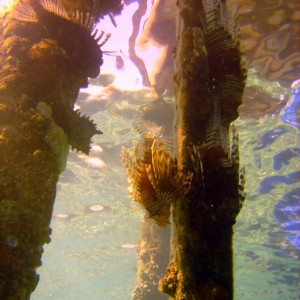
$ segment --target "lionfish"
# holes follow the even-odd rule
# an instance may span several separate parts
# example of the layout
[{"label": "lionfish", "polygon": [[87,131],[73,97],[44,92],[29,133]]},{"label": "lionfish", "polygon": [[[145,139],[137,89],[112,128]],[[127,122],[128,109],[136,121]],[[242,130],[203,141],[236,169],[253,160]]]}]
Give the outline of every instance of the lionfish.
[{"label": "lionfish", "polygon": [[[191,159],[193,166],[193,179],[196,183],[194,188],[199,189],[206,204],[207,208],[217,206],[222,211],[231,219],[235,219],[242,207],[246,196],[244,191],[245,185],[245,167],[240,168],[238,142],[238,133],[236,128],[233,124],[230,128],[232,137],[231,146],[227,145],[228,149],[228,152],[217,143],[216,136],[211,132],[204,143],[200,146],[192,145],[189,149]],[[215,194],[222,195],[226,201],[213,203],[214,199],[218,199],[220,197],[215,197]],[[216,185],[219,189],[214,189]]]},{"label": "lionfish", "polygon": [[196,194],[204,198],[203,202],[208,210],[217,208],[220,213],[227,216],[229,222],[234,221],[242,206],[245,198],[244,189],[245,180],[244,175],[244,168],[239,168],[238,135],[235,127],[231,126],[232,141],[230,146],[228,128],[230,127],[230,123],[238,117],[238,108],[241,102],[246,79],[246,70],[242,52],[240,48],[239,35],[239,29],[237,23],[237,13],[236,8],[232,14],[228,12],[225,2],[221,0],[203,0],[203,7],[205,15],[206,31],[204,39],[207,56],[209,71],[207,75],[209,86],[207,98],[211,104],[211,109],[205,121],[203,128],[203,135],[199,141],[199,145],[189,145],[193,175],[193,183],[192,188]]},{"label": "lionfish", "polygon": [[172,158],[169,142],[160,136],[161,128],[149,121],[139,120],[134,121],[134,127],[141,136],[140,140],[136,143],[134,149],[129,150],[122,146],[121,153],[123,162],[128,178],[130,195],[133,200],[141,204],[148,213],[148,217],[155,220],[157,226],[166,226],[169,222],[171,204],[175,201],[185,196],[190,188],[192,174],[184,175],[178,168],[176,159]]},{"label": "lionfish", "polygon": [[99,34],[95,28],[96,20],[91,11],[83,13],[83,12],[76,11],[69,15],[63,5],[57,0],[20,0],[15,6],[11,13],[13,18],[22,21],[39,23],[44,27],[46,36],[51,39],[55,40],[58,44],[73,61],[78,65],[85,76],[93,78],[97,77],[100,72],[100,68],[103,63],[103,55],[100,48],[103,46],[109,37],[109,34],[102,42],[104,31]]}]

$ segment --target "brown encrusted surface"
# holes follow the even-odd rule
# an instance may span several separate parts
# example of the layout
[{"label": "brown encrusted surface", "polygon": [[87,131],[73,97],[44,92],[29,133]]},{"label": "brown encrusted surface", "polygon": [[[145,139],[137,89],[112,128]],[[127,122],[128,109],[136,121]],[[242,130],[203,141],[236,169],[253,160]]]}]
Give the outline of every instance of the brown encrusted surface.
[{"label": "brown encrusted surface", "polygon": [[239,34],[235,14],[231,15],[226,9],[223,1],[206,1],[180,0],[179,4],[180,14],[176,52],[175,92],[176,96],[176,152],[179,170],[185,174],[189,172],[193,174],[190,191],[184,196],[173,202],[173,218],[174,232],[172,258],[168,273],[161,282],[161,289],[176,299],[220,299],[224,300],[233,298],[232,250],[232,227],[241,208],[244,198],[243,190],[244,180],[243,170],[239,171],[238,140],[236,130],[232,130],[233,141],[229,142],[229,126],[238,116],[238,107],[241,103],[246,77],[246,73],[239,43]]},{"label": "brown encrusted surface", "polygon": [[[100,133],[96,128],[95,124],[87,118],[72,110],[80,89],[86,86],[88,73],[84,72],[85,68],[75,55],[76,49],[69,53],[55,38],[55,34],[49,37],[43,25],[38,22],[25,22],[12,18],[9,13],[4,21],[1,48],[3,55],[3,63],[0,72],[1,81],[0,86],[0,92],[4,97],[8,95],[13,99],[9,102],[19,102],[22,95],[26,95],[26,106],[30,107],[34,107],[41,101],[45,102],[52,110],[55,122],[65,130],[68,135],[69,142],[73,148],[88,153],[89,149],[90,138],[96,133]],[[78,49],[79,57],[88,52]],[[80,47],[86,47],[84,44]],[[68,30],[72,30],[71,26]]]},{"label": "brown encrusted surface", "polygon": [[145,218],[142,225],[142,234],[139,241],[138,250],[138,261],[137,284],[132,296],[132,300],[160,300],[167,299],[167,296],[161,293],[158,288],[158,281],[163,275],[167,266],[169,257],[170,247],[170,234],[171,236],[170,228],[161,228],[156,225],[153,220]]},{"label": "brown encrusted surface", "polygon": [[[57,15],[44,11],[46,18],[42,20],[31,19],[27,21],[23,20],[22,11],[10,11],[0,19],[0,197],[0,298],[9,300],[22,299],[29,299],[38,282],[37,268],[40,264],[44,244],[49,242],[51,229],[49,228],[56,191],[56,184],[60,173],[64,170],[70,146],[88,154],[90,146],[90,139],[95,133],[100,133],[93,122],[73,109],[80,88],[87,85],[87,75],[98,73],[102,60],[101,56],[97,58],[96,72],[86,64],[95,53],[90,53],[94,48],[96,55],[102,51],[96,49],[97,41],[83,28]],[[89,41],[87,45],[78,44],[68,35],[63,38],[58,33],[66,34],[75,31],[75,40],[79,38]]]}]

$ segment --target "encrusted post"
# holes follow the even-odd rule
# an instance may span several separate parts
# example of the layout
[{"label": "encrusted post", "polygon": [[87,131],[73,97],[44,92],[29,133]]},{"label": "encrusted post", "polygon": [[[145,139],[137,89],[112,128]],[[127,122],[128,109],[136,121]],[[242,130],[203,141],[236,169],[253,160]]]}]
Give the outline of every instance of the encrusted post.
[{"label": "encrusted post", "polygon": [[138,245],[138,261],[137,284],[132,296],[132,300],[163,300],[167,299],[166,295],[161,293],[158,288],[158,282],[164,274],[169,261],[170,247],[170,228],[166,227],[162,228],[157,226],[153,220],[146,218],[144,218],[141,230],[142,233]]},{"label": "encrusted post", "polygon": [[101,133],[90,119],[73,110],[74,105],[80,88],[88,85],[88,77],[98,76],[102,62],[101,37],[92,32],[96,20],[90,12],[70,15],[59,2],[53,1],[25,0],[16,3],[0,20],[0,195],[0,300],[27,300],[37,285],[39,277],[35,269],[40,266],[44,244],[50,241],[50,224],[59,173],[64,170],[69,149],[69,145],[77,150],[89,154],[91,136]]},{"label": "encrusted post", "polygon": [[224,0],[179,0],[178,4],[180,12],[176,52],[175,92],[176,96],[176,154],[178,161],[178,169],[184,174],[192,173],[191,187],[186,195],[173,202],[173,222],[174,228],[173,255],[167,274],[161,282],[161,289],[175,299],[218,299],[222,300],[233,299],[232,241],[233,225],[244,200],[243,187],[244,183],[243,170],[239,171],[238,141],[236,129],[232,128],[232,142],[230,147],[229,136],[230,123],[238,117],[238,106],[240,105],[246,77],[240,50],[236,13],[229,14]]}]

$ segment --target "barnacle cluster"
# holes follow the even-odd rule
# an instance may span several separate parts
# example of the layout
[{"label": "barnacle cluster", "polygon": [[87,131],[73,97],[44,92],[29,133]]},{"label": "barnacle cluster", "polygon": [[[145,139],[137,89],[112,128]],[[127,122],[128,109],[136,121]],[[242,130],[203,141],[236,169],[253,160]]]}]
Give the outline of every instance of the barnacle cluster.
[{"label": "barnacle cluster", "polygon": [[135,128],[141,135],[140,140],[131,151],[123,147],[121,152],[123,163],[127,173],[130,186],[130,195],[133,200],[143,205],[148,213],[148,217],[154,219],[157,225],[164,226],[169,223],[170,211],[170,207],[172,203],[180,199],[189,191],[191,179],[191,175],[184,176],[178,168],[176,160],[172,157],[166,141],[159,137],[159,127],[153,123],[148,121],[137,120],[135,123]]}]

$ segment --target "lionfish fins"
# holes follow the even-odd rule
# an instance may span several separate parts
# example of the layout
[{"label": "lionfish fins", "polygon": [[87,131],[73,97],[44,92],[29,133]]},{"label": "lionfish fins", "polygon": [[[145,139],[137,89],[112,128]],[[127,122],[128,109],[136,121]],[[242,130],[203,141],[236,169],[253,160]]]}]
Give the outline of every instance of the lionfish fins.
[{"label": "lionfish fins", "polygon": [[11,12],[11,17],[18,20],[28,22],[38,22],[38,18],[35,12],[31,6],[27,3],[24,1],[19,1],[14,7],[12,11]]},{"label": "lionfish fins", "polygon": [[208,62],[212,71],[210,81],[212,86],[217,93],[217,96],[222,113],[222,123],[227,123],[232,121],[238,117],[237,107],[241,104],[243,92],[246,81],[246,75],[247,71],[245,65],[239,37],[240,35],[237,20],[237,11],[235,7],[232,13],[228,12],[226,5],[226,1],[222,0],[203,0],[203,5],[206,17],[207,29],[205,40],[205,44],[208,54]]},{"label": "lionfish fins", "polygon": [[151,148],[152,152],[152,163],[146,166],[147,174],[150,181],[156,193],[156,201],[148,208],[149,216],[155,219],[157,224],[160,226],[164,226],[169,222],[170,210],[169,211],[171,204],[183,197],[189,190],[191,186],[191,174],[185,175],[178,170],[177,163],[171,156],[171,153],[164,148],[163,142],[157,143],[155,139]]},{"label": "lionfish fins", "polygon": [[[152,156],[152,160],[151,164],[147,165],[146,168],[149,179],[158,196],[163,190],[168,192],[169,185],[171,184],[170,180],[172,179],[172,167],[173,162],[170,153],[167,151],[165,151],[163,144],[156,145],[156,140],[154,140],[151,149]],[[161,199],[162,197],[157,196]]]},{"label": "lionfish fins", "polygon": [[68,15],[66,10],[62,3],[56,0],[40,0],[40,3],[46,10],[63,18],[68,19]]},{"label": "lionfish fins", "polygon": [[245,167],[242,167],[239,171],[239,181],[238,185],[239,201],[239,212],[243,206],[245,198],[246,198],[245,187]]},{"label": "lionfish fins", "polygon": [[182,197],[189,191],[191,184],[191,174],[184,175],[178,169],[176,160],[171,157],[171,153],[168,149],[169,145],[164,143],[164,139],[157,137],[160,133],[161,128],[154,123],[139,119],[134,122],[134,129],[141,134],[141,138],[135,145],[134,149],[129,150],[122,146],[121,153],[123,164],[127,174],[130,187],[130,195],[133,200],[141,204],[147,212],[149,218],[154,219],[158,226],[164,226],[169,223],[170,207],[173,202]]},{"label": "lionfish fins", "polygon": [[232,137],[231,148],[231,158],[233,166],[236,166],[237,170],[239,167],[239,148],[238,146],[239,142],[238,133],[237,129],[233,123],[230,128],[231,128]]},{"label": "lionfish fins", "polygon": [[193,175],[194,181],[200,188],[203,192],[205,190],[205,186],[204,181],[205,183],[204,175],[203,160],[202,162],[203,157],[202,156],[204,150],[205,152],[206,145],[198,146],[197,146],[193,144],[191,145],[193,146],[189,147],[190,157],[192,162],[193,168]]},{"label": "lionfish fins", "polygon": [[[237,24],[237,8],[238,7],[234,6],[231,13],[228,12],[225,1],[221,0],[204,0],[203,3],[204,10],[206,15],[208,15],[208,21],[210,21],[215,18],[217,18],[218,20],[219,25],[223,27],[232,37],[234,41],[234,42],[238,42],[239,28]],[[211,13],[215,15],[215,17],[210,16]],[[211,25],[212,27],[212,24],[208,24]]]},{"label": "lionfish fins", "polygon": [[[232,167],[233,173],[236,174],[237,190],[237,200],[236,198],[232,199],[232,200],[232,204],[234,200],[234,207],[232,206],[233,211],[235,211],[237,215],[240,211],[243,205],[246,195],[245,190],[244,192],[245,186],[245,167],[240,168],[239,148],[238,146],[239,142],[238,133],[237,129],[233,123],[230,128],[231,128],[231,133],[232,137],[230,159]],[[231,201],[229,201],[229,207],[231,202]]]},{"label": "lionfish fins", "polygon": [[[102,41],[102,39],[105,33],[106,32],[102,31],[98,34],[98,30],[95,27],[93,23],[89,24],[91,25],[89,30],[90,30],[91,35],[97,43],[100,48],[108,41],[111,36],[111,34],[110,33],[106,34],[106,35]],[[101,52],[106,52],[104,51],[103,51]]]},{"label": "lionfish fins", "polygon": [[239,175],[237,188],[237,192],[233,195],[229,195],[225,196],[226,202],[225,201],[226,207],[226,211],[230,212],[233,216],[237,216],[243,206],[246,195],[245,190],[244,192],[245,182],[245,169],[243,166],[243,168],[239,170]]},{"label": "lionfish fins", "polygon": [[94,29],[96,21],[96,18],[90,13],[92,12],[82,12],[78,10],[74,12],[73,12],[71,16],[70,21],[71,21],[77,24],[86,29],[90,32],[92,32]]},{"label": "lionfish fins", "polygon": [[139,119],[135,119],[133,123],[133,127],[135,131],[142,135],[145,135],[146,133],[150,133],[154,136],[152,137],[157,137],[161,135],[162,131],[162,127],[159,126],[153,122],[147,120]]},{"label": "lionfish fins", "polygon": [[96,19],[92,14],[91,12],[83,12],[78,10],[74,11],[70,14],[67,11],[64,6],[60,1],[56,0],[42,0],[40,1],[43,7],[48,11],[61,17],[79,25],[83,28],[87,29],[90,33],[93,30],[95,25]]},{"label": "lionfish fins", "polygon": [[155,201],[155,191],[147,175],[146,166],[142,160],[136,160],[136,158],[133,151],[129,150],[122,146],[121,151],[121,155],[124,167],[126,171],[128,179],[130,196],[135,202],[140,203],[149,213],[149,207],[153,206],[153,201]]},{"label": "lionfish fins", "polygon": [[37,14],[34,9],[34,2],[39,2],[45,10],[63,18],[68,19],[69,19],[68,15],[66,10],[62,4],[56,0],[20,0],[15,6],[12,12],[12,17],[19,20],[29,22],[39,22]]},{"label": "lionfish fins", "polygon": [[94,28],[96,20],[94,16],[93,16],[91,12],[85,12],[75,11],[71,14],[68,13],[64,6],[60,1],[56,0],[20,0],[15,6],[12,12],[12,17],[19,20],[29,22],[38,22],[39,20],[37,14],[34,9],[34,2],[39,2],[43,8],[49,12],[69,21],[74,23],[91,32]]},{"label": "lionfish fins", "polygon": [[228,158],[229,147],[228,138],[228,134],[225,127],[221,123],[221,119],[220,106],[219,102],[215,99],[214,106],[214,110],[207,122],[205,129],[205,135],[204,144],[202,148],[202,156],[205,157],[204,164],[208,165],[215,166],[222,160],[223,161]]}]

